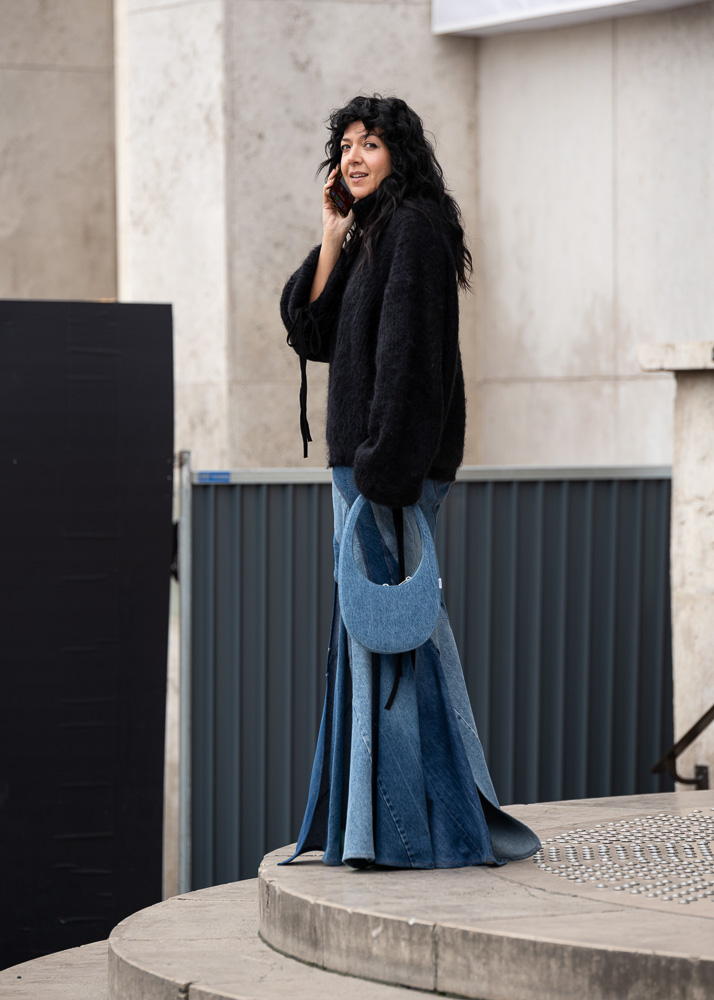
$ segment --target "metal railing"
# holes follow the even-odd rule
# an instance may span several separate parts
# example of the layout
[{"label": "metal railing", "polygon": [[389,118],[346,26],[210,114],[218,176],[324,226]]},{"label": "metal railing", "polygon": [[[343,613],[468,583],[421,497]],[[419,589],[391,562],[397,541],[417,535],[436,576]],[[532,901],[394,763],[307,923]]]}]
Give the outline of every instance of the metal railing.
[{"label": "metal railing", "polygon": [[709,768],[705,765],[695,765],[695,772],[692,778],[683,777],[677,772],[676,763],[678,758],[714,721],[714,704],[694,724],[667,752],[652,768],[652,774],[660,774],[666,771],[675,782],[686,785],[691,785],[700,790],[705,790],[709,788]]}]

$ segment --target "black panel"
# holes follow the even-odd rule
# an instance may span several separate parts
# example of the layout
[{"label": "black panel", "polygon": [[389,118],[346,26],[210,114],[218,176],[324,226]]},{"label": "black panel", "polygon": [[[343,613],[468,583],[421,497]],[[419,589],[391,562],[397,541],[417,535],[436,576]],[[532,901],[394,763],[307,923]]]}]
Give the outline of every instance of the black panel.
[{"label": "black panel", "polygon": [[2,629],[0,699],[0,848],[3,900],[0,922],[0,966],[107,937],[113,925],[130,913],[161,898],[163,756],[171,518],[173,392],[170,306],[0,301],[0,525]]}]

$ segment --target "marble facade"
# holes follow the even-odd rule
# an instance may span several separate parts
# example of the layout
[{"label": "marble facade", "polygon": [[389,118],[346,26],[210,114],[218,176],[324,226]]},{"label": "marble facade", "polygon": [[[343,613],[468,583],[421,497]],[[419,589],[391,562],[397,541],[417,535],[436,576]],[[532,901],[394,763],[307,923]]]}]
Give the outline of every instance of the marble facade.
[{"label": "marble facade", "polygon": [[[578,26],[474,39],[431,35],[429,0],[382,3],[346,0],[121,0],[110,1],[66,0],[60,5],[0,0],[0,81],[2,88],[0,199],[0,293],[8,297],[113,297],[129,300],[172,301],[176,331],[177,447],[192,449],[195,466],[304,466],[297,429],[297,367],[278,318],[277,301],[283,281],[319,235],[319,180],[314,180],[328,109],[360,89],[399,92],[418,108],[435,134],[448,181],[464,211],[477,266],[476,293],[463,299],[462,337],[469,404],[468,464],[659,464],[671,462],[674,383],[670,373],[643,374],[636,361],[639,340],[695,340],[709,321],[714,242],[709,165],[712,161],[714,3]],[[314,439],[309,464],[321,464],[326,371],[311,365],[309,406]]]},{"label": "marble facade", "polygon": [[707,125],[714,111],[714,63],[709,56],[714,40],[714,4],[705,4],[668,12],[554,30],[484,38],[479,48],[479,239],[484,246],[478,404],[483,430],[478,456],[486,464],[665,464],[671,462],[674,387],[669,373],[643,374],[637,363],[636,346],[642,340],[689,340],[703,336],[711,316],[711,275],[714,271],[714,233],[709,225],[714,195],[706,179],[713,156],[714,133]]},{"label": "marble facade", "polygon": [[114,105],[112,0],[65,0],[60,4],[49,4],[40,0],[0,0],[0,297],[58,299],[109,298],[116,296],[116,253],[114,149]]}]

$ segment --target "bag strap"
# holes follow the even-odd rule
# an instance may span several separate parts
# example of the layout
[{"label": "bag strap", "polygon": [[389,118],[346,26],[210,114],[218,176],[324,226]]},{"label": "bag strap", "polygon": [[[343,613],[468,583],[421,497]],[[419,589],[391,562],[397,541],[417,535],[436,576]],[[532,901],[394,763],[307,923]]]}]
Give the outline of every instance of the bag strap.
[{"label": "bag strap", "polygon": [[[397,541],[399,582],[402,582],[406,577],[403,520],[403,507],[392,507],[392,513]],[[402,675],[402,662],[404,653],[399,656],[394,683],[387,702],[385,706],[385,710],[391,709]],[[412,662],[412,666],[415,670],[416,651],[412,649],[409,653]]]},{"label": "bag strap", "polygon": [[406,576],[405,563],[404,536],[403,523],[403,507],[392,507],[392,513],[397,541],[399,581],[401,583]]}]

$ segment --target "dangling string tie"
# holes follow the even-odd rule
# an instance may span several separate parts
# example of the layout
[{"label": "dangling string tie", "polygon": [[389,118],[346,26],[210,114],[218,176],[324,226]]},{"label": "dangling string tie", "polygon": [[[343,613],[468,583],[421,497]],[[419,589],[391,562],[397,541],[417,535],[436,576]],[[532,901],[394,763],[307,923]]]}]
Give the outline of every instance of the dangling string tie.
[{"label": "dangling string tie", "polygon": [[300,402],[300,429],[303,442],[303,457],[308,458],[308,442],[312,441],[307,415],[307,370],[306,365],[308,353],[312,355],[318,354],[321,348],[321,338],[316,319],[309,308],[301,308],[296,314],[286,338],[288,345],[296,349],[299,355],[300,361],[301,381],[299,398]]},{"label": "dangling string tie", "polygon": [[307,415],[307,382],[306,359],[301,353],[300,358],[301,381],[299,398],[300,400],[300,427],[303,444],[303,457],[308,458],[308,442],[312,441]]}]

